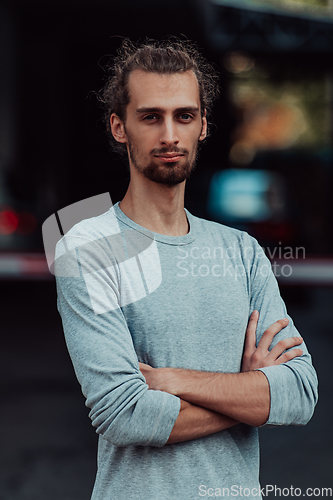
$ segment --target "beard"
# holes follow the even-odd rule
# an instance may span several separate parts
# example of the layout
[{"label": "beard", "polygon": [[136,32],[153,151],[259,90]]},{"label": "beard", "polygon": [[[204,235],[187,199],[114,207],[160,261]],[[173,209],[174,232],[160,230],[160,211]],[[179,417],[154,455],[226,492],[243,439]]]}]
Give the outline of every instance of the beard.
[{"label": "beard", "polygon": [[[175,147],[171,148],[164,147],[159,149],[153,149],[150,153],[151,160],[147,163],[142,156],[127,133],[128,147],[128,151],[129,157],[135,168],[145,177],[154,182],[171,186],[179,184],[188,179],[195,169],[198,153],[199,140],[190,154],[188,150],[182,148]],[[167,153],[178,153],[183,155],[179,161],[164,163],[154,158],[154,155],[161,155]]]}]

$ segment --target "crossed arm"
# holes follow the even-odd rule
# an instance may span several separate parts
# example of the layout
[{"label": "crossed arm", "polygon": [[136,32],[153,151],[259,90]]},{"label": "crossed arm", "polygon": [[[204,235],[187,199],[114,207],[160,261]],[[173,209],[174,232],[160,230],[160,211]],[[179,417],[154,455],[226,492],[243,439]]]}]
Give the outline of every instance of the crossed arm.
[{"label": "crossed arm", "polygon": [[259,426],[265,423],[268,419],[270,407],[270,392],[267,378],[258,368],[282,364],[296,357],[301,356],[303,351],[299,349],[285,350],[300,345],[303,341],[301,337],[292,337],[280,341],[269,351],[270,346],[275,335],[281,331],[288,323],[288,319],[283,319],[276,322],[267,329],[256,347],[256,330],[259,314],[255,310],[250,317],[246,333],[241,373],[216,373],[174,368],[155,368],[139,362],[140,369],[150,389],[163,391],[178,396],[181,400],[181,409],[167,443],[174,443],[206,436],[228,428],[240,422],[254,426]]}]

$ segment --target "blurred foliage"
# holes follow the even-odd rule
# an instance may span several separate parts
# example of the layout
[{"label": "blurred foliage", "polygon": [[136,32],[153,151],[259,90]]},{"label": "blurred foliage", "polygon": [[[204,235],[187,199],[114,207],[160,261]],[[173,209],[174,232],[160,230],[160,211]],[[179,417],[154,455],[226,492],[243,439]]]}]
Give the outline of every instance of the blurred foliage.
[{"label": "blurred foliage", "polygon": [[272,76],[265,70],[261,68],[256,68],[251,71],[234,75],[233,81],[230,88],[232,101],[241,112],[251,113],[250,107],[266,106],[272,106],[279,104],[287,106],[295,111],[300,127],[291,145],[307,149],[307,148],[320,149],[331,145],[331,107],[332,83],[324,74],[312,78],[308,76],[304,77],[300,75],[296,78],[279,76],[278,80]]},{"label": "blurred foliage", "polygon": [[319,6],[321,6],[325,7],[329,6],[329,0],[273,0],[275,1],[271,3],[278,4],[286,5],[301,4]]}]

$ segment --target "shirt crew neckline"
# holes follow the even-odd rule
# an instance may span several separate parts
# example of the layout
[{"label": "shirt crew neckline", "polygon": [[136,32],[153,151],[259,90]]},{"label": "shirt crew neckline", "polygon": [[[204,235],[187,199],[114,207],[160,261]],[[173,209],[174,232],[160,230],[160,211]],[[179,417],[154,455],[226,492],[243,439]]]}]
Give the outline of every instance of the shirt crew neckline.
[{"label": "shirt crew neckline", "polygon": [[151,238],[159,242],[166,244],[178,246],[181,245],[185,245],[191,243],[195,240],[195,218],[185,207],[185,212],[187,217],[190,229],[186,235],[178,236],[173,236],[165,235],[151,231],[139,225],[129,218],[124,213],[119,206],[119,201],[110,210],[114,209],[115,214],[118,219],[128,226],[147,235],[151,234]]}]

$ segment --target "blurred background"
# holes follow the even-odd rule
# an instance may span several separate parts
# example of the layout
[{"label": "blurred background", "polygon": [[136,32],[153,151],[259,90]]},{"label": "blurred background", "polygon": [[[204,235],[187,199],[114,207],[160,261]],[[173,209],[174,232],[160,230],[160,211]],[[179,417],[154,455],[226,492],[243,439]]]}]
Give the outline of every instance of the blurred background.
[{"label": "blurred background", "polygon": [[2,0],[0,7],[0,264],[1,320],[0,378],[1,396],[0,429],[0,500],[89,500],[96,470],[96,437],[66,350],[56,300],[54,277],[49,273],[43,250],[41,224],[56,211],[75,202],[109,191],[114,204],[123,197],[128,183],[127,167],[110,152],[95,95],[105,79],[104,66],[120,45],[123,36],[136,40],[176,35],[196,41],[206,57],[213,62],[220,75],[221,95],[214,112],[212,134],[202,151],[197,170],[188,183],[185,205],[193,214],[243,229],[257,238],[271,260],[289,311],[307,343],[320,379],[320,399],[314,417],[305,428],[261,429],[261,485],[315,489],[316,498],[325,498],[320,488],[333,488],[332,386],[333,254],[333,198],[333,0],[125,0]]}]

